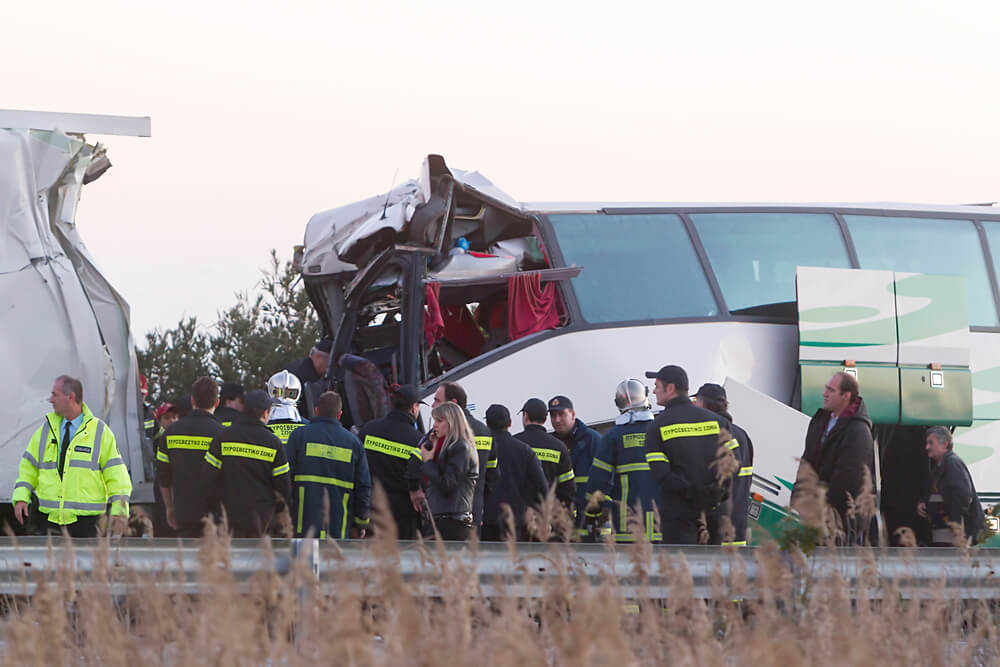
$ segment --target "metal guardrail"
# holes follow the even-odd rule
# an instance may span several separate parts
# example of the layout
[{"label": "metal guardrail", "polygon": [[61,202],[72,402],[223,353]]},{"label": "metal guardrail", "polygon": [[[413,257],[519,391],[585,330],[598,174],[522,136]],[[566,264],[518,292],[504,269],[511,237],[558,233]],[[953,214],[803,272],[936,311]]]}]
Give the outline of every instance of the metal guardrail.
[{"label": "metal guardrail", "polygon": [[51,581],[71,575],[79,588],[95,587],[115,595],[128,595],[154,582],[158,589],[180,593],[207,594],[215,586],[205,569],[225,568],[243,588],[254,574],[271,571],[287,575],[296,560],[316,574],[322,593],[377,594],[381,572],[398,573],[416,595],[440,596],[444,578],[452,579],[457,572],[475,573],[481,596],[538,597],[565,579],[597,585],[613,580],[623,598],[667,599],[685,577],[678,574],[687,568],[695,597],[756,599],[773,565],[779,566],[791,591],[802,591],[810,581],[841,580],[851,594],[875,599],[885,596],[909,598],[1000,599],[1000,576],[995,575],[993,550],[973,550],[965,554],[956,549],[818,549],[805,559],[788,555],[766,556],[756,547],[727,550],[717,547],[647,546],[649,558],[636,558],[635,547],[592,544],[557,545],[524,543],[511,552],[505,544],[481,543],[475,548],[462,544],[402,543],[397,553],[377,557],[372,541],[275,540],[268,545],[256,540],[232,540],[230,548],[213,561],[199,540],[156,539],[74,540],[70,546],[59,538],[0,538],[0,595],[32,595],[41,580]]}]

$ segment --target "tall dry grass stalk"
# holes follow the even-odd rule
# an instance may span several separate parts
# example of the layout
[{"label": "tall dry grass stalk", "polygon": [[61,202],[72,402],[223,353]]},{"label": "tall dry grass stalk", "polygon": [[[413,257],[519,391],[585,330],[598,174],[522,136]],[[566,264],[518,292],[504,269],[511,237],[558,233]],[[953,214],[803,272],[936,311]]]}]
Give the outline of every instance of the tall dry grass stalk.
[{"label": "tall dry grass stalk", "polygon": [[[165,571],[146,577],[112,567],[107,542],[92,574],[85,577],[64,566],[72,555],[58,542],[51,576],[39,576],[34,597],[8,598],[0,624],[4,664],[89,665],[497,665],[617,665],[765,665],[869,664],[960,665],[995,663],[1000,657],[1000,638],[991,608],[982,603],[947,601],[941,588],[930,602],[903,601],[900,591],[876,578],[872,550],[856,552],[864,569],[860,590],[851,595],[845,581],[835,578],[813,579],[801,560],[791,559],[772,542],[756,551],[756,579],[749,583],[742,557],[733,557],[730,575],[712,574],[710,599],[700,599],[685,557],[651,549],[636,529],[637,544],[609,548],[627,549],[637,594],[629,599],[611,572],[593,581],[581,576],[572,551],[562,544],[550,545],[544,578],[523,564],[514,579],[483,582],[468,561],[429,542],[416,545],[430,575],[415,581],[401,576],[401,553],[390,518],[381,509],[375,513],[376,537],[368,543],[374,559],[363,573],[347,568],[342,550],[324,550],[329,578],[325,594],[307,564],[296,561],[284,576],[266,569],[239,583],[232,573],[229,539],[208,529],[200,547],[200,581],[206,593],[192,596],[168,592],[177,575]],[[665,602],[653,598],[648,575],[654,568],[665,574],[670,597]],[[128,595],[118,595],[111,582],[127,582]],[[538,597],[526,599],[519,593],[533,589]],[[508,542],[515,564],[518,546]],[[478,543],[465,546],[475,556]]]}]

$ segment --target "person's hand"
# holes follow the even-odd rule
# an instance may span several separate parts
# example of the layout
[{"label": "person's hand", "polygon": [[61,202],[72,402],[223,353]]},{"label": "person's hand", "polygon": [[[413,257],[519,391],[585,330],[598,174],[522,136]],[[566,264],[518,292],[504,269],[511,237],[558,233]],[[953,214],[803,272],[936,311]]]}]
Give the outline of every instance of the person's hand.
[{"label": "person's hand", "polygon": [[926,509],[926,504],[923,502],[919,502],[917,505],[916,510],[919,516],[923,518],[927,518],[928,517]]},{"label": "person's hand", "polygon": [[176,521],[173,506],[166,506],[166,520],[169,527],[175,530],[177,529]]},{"label": "person's hand", "polygon": [[124,536],[127,530],[127,517],[118,515],[110,517],[109,530],[109,534],[113,537],[120,537]]},{"label": "person's hand", "polygon": [[425,463],[426,462],[433,459],[433,449],[428,450],[424,447],[419,447],[422,459]]},{"label": "person's hand", "polygon": [[411,503],[415,511],[419,513],[422,509],[425,501],[425,495],[423,490],[409,491]]},{"label": "person's hand", "polygon": [[16,501],[14,508],[15,517],[20,524],[23,525],[28,516],[29,511],[28,504],[23,501]]},{"label": "person's hand", "polygon": [[366,530],[362,527],[354,526],[349,529],[349,536],[353,539],[363,539],[366,535]]}]

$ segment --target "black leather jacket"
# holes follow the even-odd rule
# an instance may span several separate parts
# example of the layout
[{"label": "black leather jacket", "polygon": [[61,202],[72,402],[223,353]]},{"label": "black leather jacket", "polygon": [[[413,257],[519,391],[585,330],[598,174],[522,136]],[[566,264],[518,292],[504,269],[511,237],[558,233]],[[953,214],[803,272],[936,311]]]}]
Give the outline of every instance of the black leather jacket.
[{"label": "black leather jacket", "polygon": [[467,515],[471,523],[476,483],[479,475],[478,457],[474,444],[462,441],[456,441],[441,449],[436,461],[430,460],[423,462],[420,470],[429,481],[425,494],[433,516],[447,515],[451,518],[459,518],[459,515]]}]

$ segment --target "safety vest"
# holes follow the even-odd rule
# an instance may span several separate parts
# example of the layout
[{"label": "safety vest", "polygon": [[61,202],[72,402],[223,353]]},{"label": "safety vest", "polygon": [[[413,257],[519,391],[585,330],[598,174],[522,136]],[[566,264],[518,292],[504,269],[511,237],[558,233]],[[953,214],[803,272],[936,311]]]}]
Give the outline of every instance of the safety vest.
[{"label": "safety vest", "polygon": [[40,510],[48,516],[49,521],[62,525],[74,523],[78,516],[90,516],[103,514],[111,502],[111,514],[115,516],[129,516],[128,502],[132,489],[129,472],[117,448],[114,435],[104,422],[94,416],[88,406],[83,404],[83,421],[67,445],[63,475],[58,474],[62,419],[57,413],[49,413],[40,428],[35,431],[19,464],[19,473],[12,498],[13,502],[30,502],[32,492],[38,497]]}]

